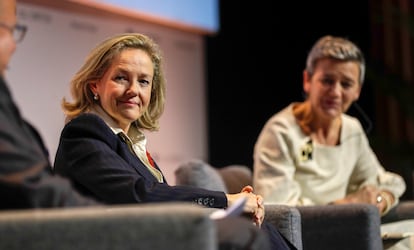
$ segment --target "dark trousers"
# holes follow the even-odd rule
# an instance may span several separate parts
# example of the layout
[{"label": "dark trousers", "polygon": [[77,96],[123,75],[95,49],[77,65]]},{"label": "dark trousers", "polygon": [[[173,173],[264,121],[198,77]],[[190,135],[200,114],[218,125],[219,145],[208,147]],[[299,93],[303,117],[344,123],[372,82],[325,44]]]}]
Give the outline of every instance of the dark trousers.
[{"label": "dark trousers", "polygon": [[240,217],[242,218],[228,218],[216,220],[217,230],[218,235],[217,236],[220,250],[290,250],[294,249],[290,245],[273,225],[264,222],[261,229],[254,226],[250,220]]},{"label": "dark trousers", "polygon": [[297,250],[297,248],[291,243],[280,233],[276,227],[275,227],[270,223],[266,222],[266,219],[262,224],[262,231],[264,231],[268,238],[270,243],[270,249],[275,250],[283,249],[288,250]]}]

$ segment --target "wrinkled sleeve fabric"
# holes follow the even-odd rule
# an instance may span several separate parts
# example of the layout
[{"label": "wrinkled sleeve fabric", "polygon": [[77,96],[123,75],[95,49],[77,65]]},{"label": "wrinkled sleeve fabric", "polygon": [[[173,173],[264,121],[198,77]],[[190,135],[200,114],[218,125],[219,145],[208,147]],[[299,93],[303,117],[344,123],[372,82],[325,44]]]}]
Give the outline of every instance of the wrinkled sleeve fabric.
[{"label": "wrinkled sleeve fabric", "polygon": [[[381,189],[386,190],[392,193],[395,199],[393,206],[395,206],[399,201],[399,197],[404,193],[406,189],[406,185],[404,179],[400,175],[386,170],[382,165],[370,145],[367,137],[359,123],[355,122],[353,126],[354,128],[353,130],[359,131],[358,134],[360,138],[360,143],[357,145],[353,145],[359,147],[359,156],[358,160],[356,164],[355,170],[350,179],[348,189],[348,193],[351,193],[362,187],[367,184],[372,184],[376,185]],[[376,172],[373,174],[369,174],[369,169],[372,169]],[[348,122],[347,124],[353,124]]]},{"label": "wrinkled sleeve fabric", "polygon": [[295,130],[297,135],[301,134],[299,126],[294,126],[295,122],[290,120],[293,118],[286,114],[290,106],[276,114],[267,121],[259,135],[254,148],[254,164],[253,183],[255,192],[262,195],[267,203],[286,204],[290,205],[307,204],[314,203],[309,199],[302,197],[301,187],[295,178],[296,168],[295,157],[293,154],[295,151],[293,143],[294,138],[290,136],[296,134],[290,131]]}]

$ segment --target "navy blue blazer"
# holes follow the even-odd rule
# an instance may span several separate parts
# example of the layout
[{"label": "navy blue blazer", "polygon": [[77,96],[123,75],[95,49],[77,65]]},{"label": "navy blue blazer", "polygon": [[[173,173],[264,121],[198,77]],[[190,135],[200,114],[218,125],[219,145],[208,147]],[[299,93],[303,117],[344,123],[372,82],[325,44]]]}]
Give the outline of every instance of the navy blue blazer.
[{"label": "navy blue blazer", "polygon": [[[94,114],[82,114],[66,124],[62,131],[54,164],[54,170],[57,174],[68,177],[82,193],[92,196],[101,201],[109,204],[159,202],[186,201],[198,203],[207,207],[225,208],[228,203],[224,192],[213,191],[187,186],[171,186],[166,182],[160,184],[139,158],[131,152],[127,144],[120,136],[115,134],[105,122],[98,116]],[[155,162],[155,167],[159,168]]]}]

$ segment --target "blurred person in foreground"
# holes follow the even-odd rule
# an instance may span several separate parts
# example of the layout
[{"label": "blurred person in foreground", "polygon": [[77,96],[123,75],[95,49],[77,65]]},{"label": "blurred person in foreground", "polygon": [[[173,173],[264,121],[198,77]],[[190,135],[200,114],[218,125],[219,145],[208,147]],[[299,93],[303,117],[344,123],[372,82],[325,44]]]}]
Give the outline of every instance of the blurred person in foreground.
[{"label": "blurred person in foreground", "polygon": [[6,71],[11,58],[16,48],[16,43],[21,41],[24,37],[27,27],[17,23],[16,12],[16,4],[15,0],[0,0],[0,209],[7,209],[37,208],[52,207],[77,206],[93,205],[98,204],[92,199],[83,197],[71,187],[70,181],[57,176],[52,176],[48,152],[37,130],[22,117],[5,82]]}]

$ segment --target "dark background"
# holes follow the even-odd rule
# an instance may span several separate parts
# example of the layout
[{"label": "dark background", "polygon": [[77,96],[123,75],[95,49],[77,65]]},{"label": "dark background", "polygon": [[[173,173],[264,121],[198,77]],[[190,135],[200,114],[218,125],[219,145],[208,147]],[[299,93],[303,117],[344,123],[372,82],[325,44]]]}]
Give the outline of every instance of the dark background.
[{"label": "dark background", "polygon": [[[313,44],[319,37],[329,34],[347,37],[358,45],[365,53],[367,63],[371,63],[368,54],[371,36],[368,0],[351,0],[339,2],[319,1],[289,1],[266,1],[262,0],[250,1],[235,1],[221,0],[220,5],[220,30],[217,34],[206,37],[207,77],[208,108],[209,160],[210,164],[217,167],[233,164],[243,164],[251,167],[254,143],[262,127],[269,117],[293,101],[302,101],[302,72],[304,68],[307,54]],[[358,103],[375,125],[372,88],[371,83],[366,81]],[[360,116],[352,107],[350,113]],[[360,119],[363,124],[368,126],[364,119]]]}]

